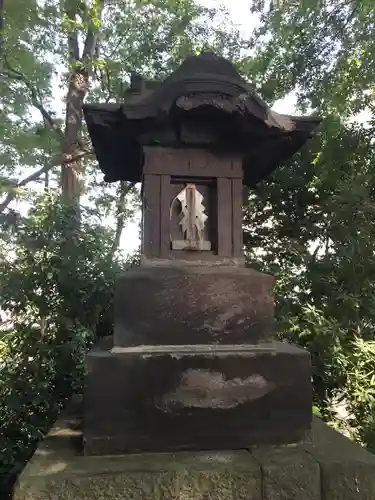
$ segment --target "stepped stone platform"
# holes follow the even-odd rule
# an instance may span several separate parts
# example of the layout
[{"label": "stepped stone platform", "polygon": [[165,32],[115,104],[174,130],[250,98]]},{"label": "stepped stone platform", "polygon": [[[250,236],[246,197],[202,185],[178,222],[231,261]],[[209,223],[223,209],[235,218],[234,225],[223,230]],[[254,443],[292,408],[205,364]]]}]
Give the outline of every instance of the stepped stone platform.
[{"label": "stepped stone platform", "polygon": [[326,425],[320,420],[314,417],[310,441],[296,445],[251,447],[247,450],[233,450],[167,453],[148,453],[117,456],[84,456],[82,452],[82,439],[79,420],[66,417],[60,419],[40,446],[18,480],[14,492],[14,500],[205,500],[375,500],[375,456],[366,451]]}]

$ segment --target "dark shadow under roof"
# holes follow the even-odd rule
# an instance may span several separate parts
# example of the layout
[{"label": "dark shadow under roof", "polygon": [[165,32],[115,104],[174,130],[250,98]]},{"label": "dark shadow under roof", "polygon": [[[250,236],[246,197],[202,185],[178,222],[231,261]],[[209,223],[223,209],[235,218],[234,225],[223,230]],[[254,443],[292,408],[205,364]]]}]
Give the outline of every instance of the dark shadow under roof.
[{"label": "dark shadow under roof", "polygon": [[158,143],[160,132],[170,130],[175,138],[175,146],[191,148],[179,138],[179,128],[183,122],[188,121],[198,128],[211,127],[217,139],[210,147],[226,147],[243,156],[244,184],[252,186],[264,179],[276,168],[294,155],[308,140],[321,121],[319,117],[297,117],[276,113],[259,97],[237,72],[229,61],[210,53],[188,57],[178,69],[162,82],[146,81],[138,75],[133,75],[132,84],[122,104],[85,104],[83,110],[88,129],[99,164],[107,182],[122,180],[138,182],[142,179],[143,156],[142,145]]}]

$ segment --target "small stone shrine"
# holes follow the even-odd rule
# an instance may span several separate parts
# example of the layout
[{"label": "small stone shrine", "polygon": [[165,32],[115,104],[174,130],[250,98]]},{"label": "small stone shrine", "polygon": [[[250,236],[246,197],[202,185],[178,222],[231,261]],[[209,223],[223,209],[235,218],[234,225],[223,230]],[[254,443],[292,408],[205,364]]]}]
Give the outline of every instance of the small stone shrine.
[{"label": "small stone shrine", "polygon": [[115,295],[115,329],[112,349],[96,346],[87,356],[88,371],[84,399],[84,446],[86,454],[99,455],[146,451],[173,451],[193,449],[240,449],[254,443],[293,443],[305,437],[310,429],[312,413],[310,356],[307,352],[292,345],[275,341],[274,308],[272,293],[274,278],[245,267],[242,238],[242,188],[255,186],[292,155],[310,138],[321,119],[314,117],[299,118],[275,113],[259,98],[228,61],[211,53],[186,58],[177,70],[162,82],[148,81],[135,74],[122,104],[86,104],[84,114],[98,161],[107,182],[124,181],[142,182],[143,208],[141,266],[126,272],[118,279]]},{"label": "small stone shrine", "polygon": [[102,342],[89,352],[83,408],[74,403],[60,417],[21,474],[14,489],[14,500],[291,500],[373,500],[375,496],[375,457],[312,415],[310,355],[302,349],[274,340],[273,278],[245,267],[242,244],[241,211],[243,186],[252,187],[305,144],[320,121],[316,118],[295,118],[274,113],[260,100],[226,60],[209,53],[189,58],[163,82],[147,82],[136,75],[122,105],[85,105],[85,116],[99,164],[108,182],[121,180],[142,181],[143,225],[141,266],[120,275],[115,292],[115,328],[113,340]]}]

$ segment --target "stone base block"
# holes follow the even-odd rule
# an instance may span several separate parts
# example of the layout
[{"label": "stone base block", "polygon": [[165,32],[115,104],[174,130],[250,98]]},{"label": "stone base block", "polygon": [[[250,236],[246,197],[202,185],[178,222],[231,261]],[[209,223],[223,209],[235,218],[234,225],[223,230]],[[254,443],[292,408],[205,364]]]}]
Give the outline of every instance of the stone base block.
[{"label": "stone base block", "polygon": [[143,345],[227,344],[254,343],[272,338],[275,331],[273,289],[274,277],[245,267],[223,266],[172,266],[143,266],[128,270],[117,279],[115,291],[114,345],[124,347]]},{"label": "stone base block", "polygon": [[83,457],[79,449],[80,437],[78,431],[73,431],[61,420],[48,438],[44,440],[20,477],[14,491],[14,500],[216,500],[373,500],[375,496],[375,457],[328,427],[319,420],[313,419],[311,444],[274,447],[259,447],[243,451],[189,452],[102,457]]},{"label": "stone base block", "polygon": [[87,374],[84,407],[84,427],[85,453],[95,455],[148,451],[169,451],[195,449],[243,449],[254,443],[270,443],[275,444],[295,442],[304,438],[310,429],[312,414],[310,356],[308,352],[288,344],[276,342],[254,345],[226,346],[145,346],[107,351],[98,348],[91,351],[87,357]]}]

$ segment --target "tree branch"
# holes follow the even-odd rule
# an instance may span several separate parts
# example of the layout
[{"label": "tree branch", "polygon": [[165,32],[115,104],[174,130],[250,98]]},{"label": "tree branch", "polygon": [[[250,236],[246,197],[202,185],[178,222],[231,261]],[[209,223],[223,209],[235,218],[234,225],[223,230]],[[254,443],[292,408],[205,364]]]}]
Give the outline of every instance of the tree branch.
[{"label": "tree branch", "polygon": [[41,114],[45,123],[54,131],[56,132],[61,142],[63,139],[63,133],[59,126],[56,123],[52,116],[43,105],[38,97],[37,91],[25,74],[13,68],[9,62],[4,47],[4,34],[3,36],[4,28],[4,0],[0,0],[0,59],[4,64],[6,71],[2,71],[3,74],[9,78],[20,81],[26,86],[30,94],[31,103]]},{"label": "tree branch", "polygon": [[3,54],[3,60],[7,69],[8,70],[2,73],[11,79],[23,82],[29,91],[31,103],[35,108],[39,110],[45,123],[49,126],[49,128],[56,132],[61,142],[63,139],[63,133],[59,126],[56,123],[51,114],[44,106],[40,101],[38,97],[37,92],[35,88],[27,77],[21,72],[11,67],[5,54]]},{"label": "tree branch", "polygon": [[75,155],[64,155],[63,157],[60,155],[53,161],[37,170],[14,185],[5,197],[4,201],[0,203],[0,213],[2,213],[16,196],[17,194],[17,189],[25,186],[31,182],[35,181],[42,175],[47,173],[55,167],[61,165],[66,165],[70,163],[75,162],[81,159],[85,156],[94,153],[91,151],[86,150],[82,150]]},{"label": "tree branch", "polygon": [[[80,54],[79,55],[78,33],[76,28],[70,31],[69,30],[68,39],[69,60],[72,65],[79,60]],[[76,18],[78,6],[78,2],[74,2],[67,0],[66,5],[66,14],[69,19],[76,22]]]},{"label": "tree branch", "polygon": [[[95,49],[97,45],[98,34],[98,30],[90,23],[85,40],[84,45],[82,56],[82,60],[85,64],[85,62],[92,59],[95,54]],[[104,0],[98,0],[98,16],[100,19],[104,6]]]},{"label": "tree branch", "polygon": [[119,246],[122,233],[124,227],[125,219],[125,208],[126,196],[134,187],[136,183],[135,182],[128,184],[124,181],[121,181],[120,186],[120,194],[119,199],[117,205],[117,221],[115,235],[109,254],[109,258],[111,261],[115,253]]}]

